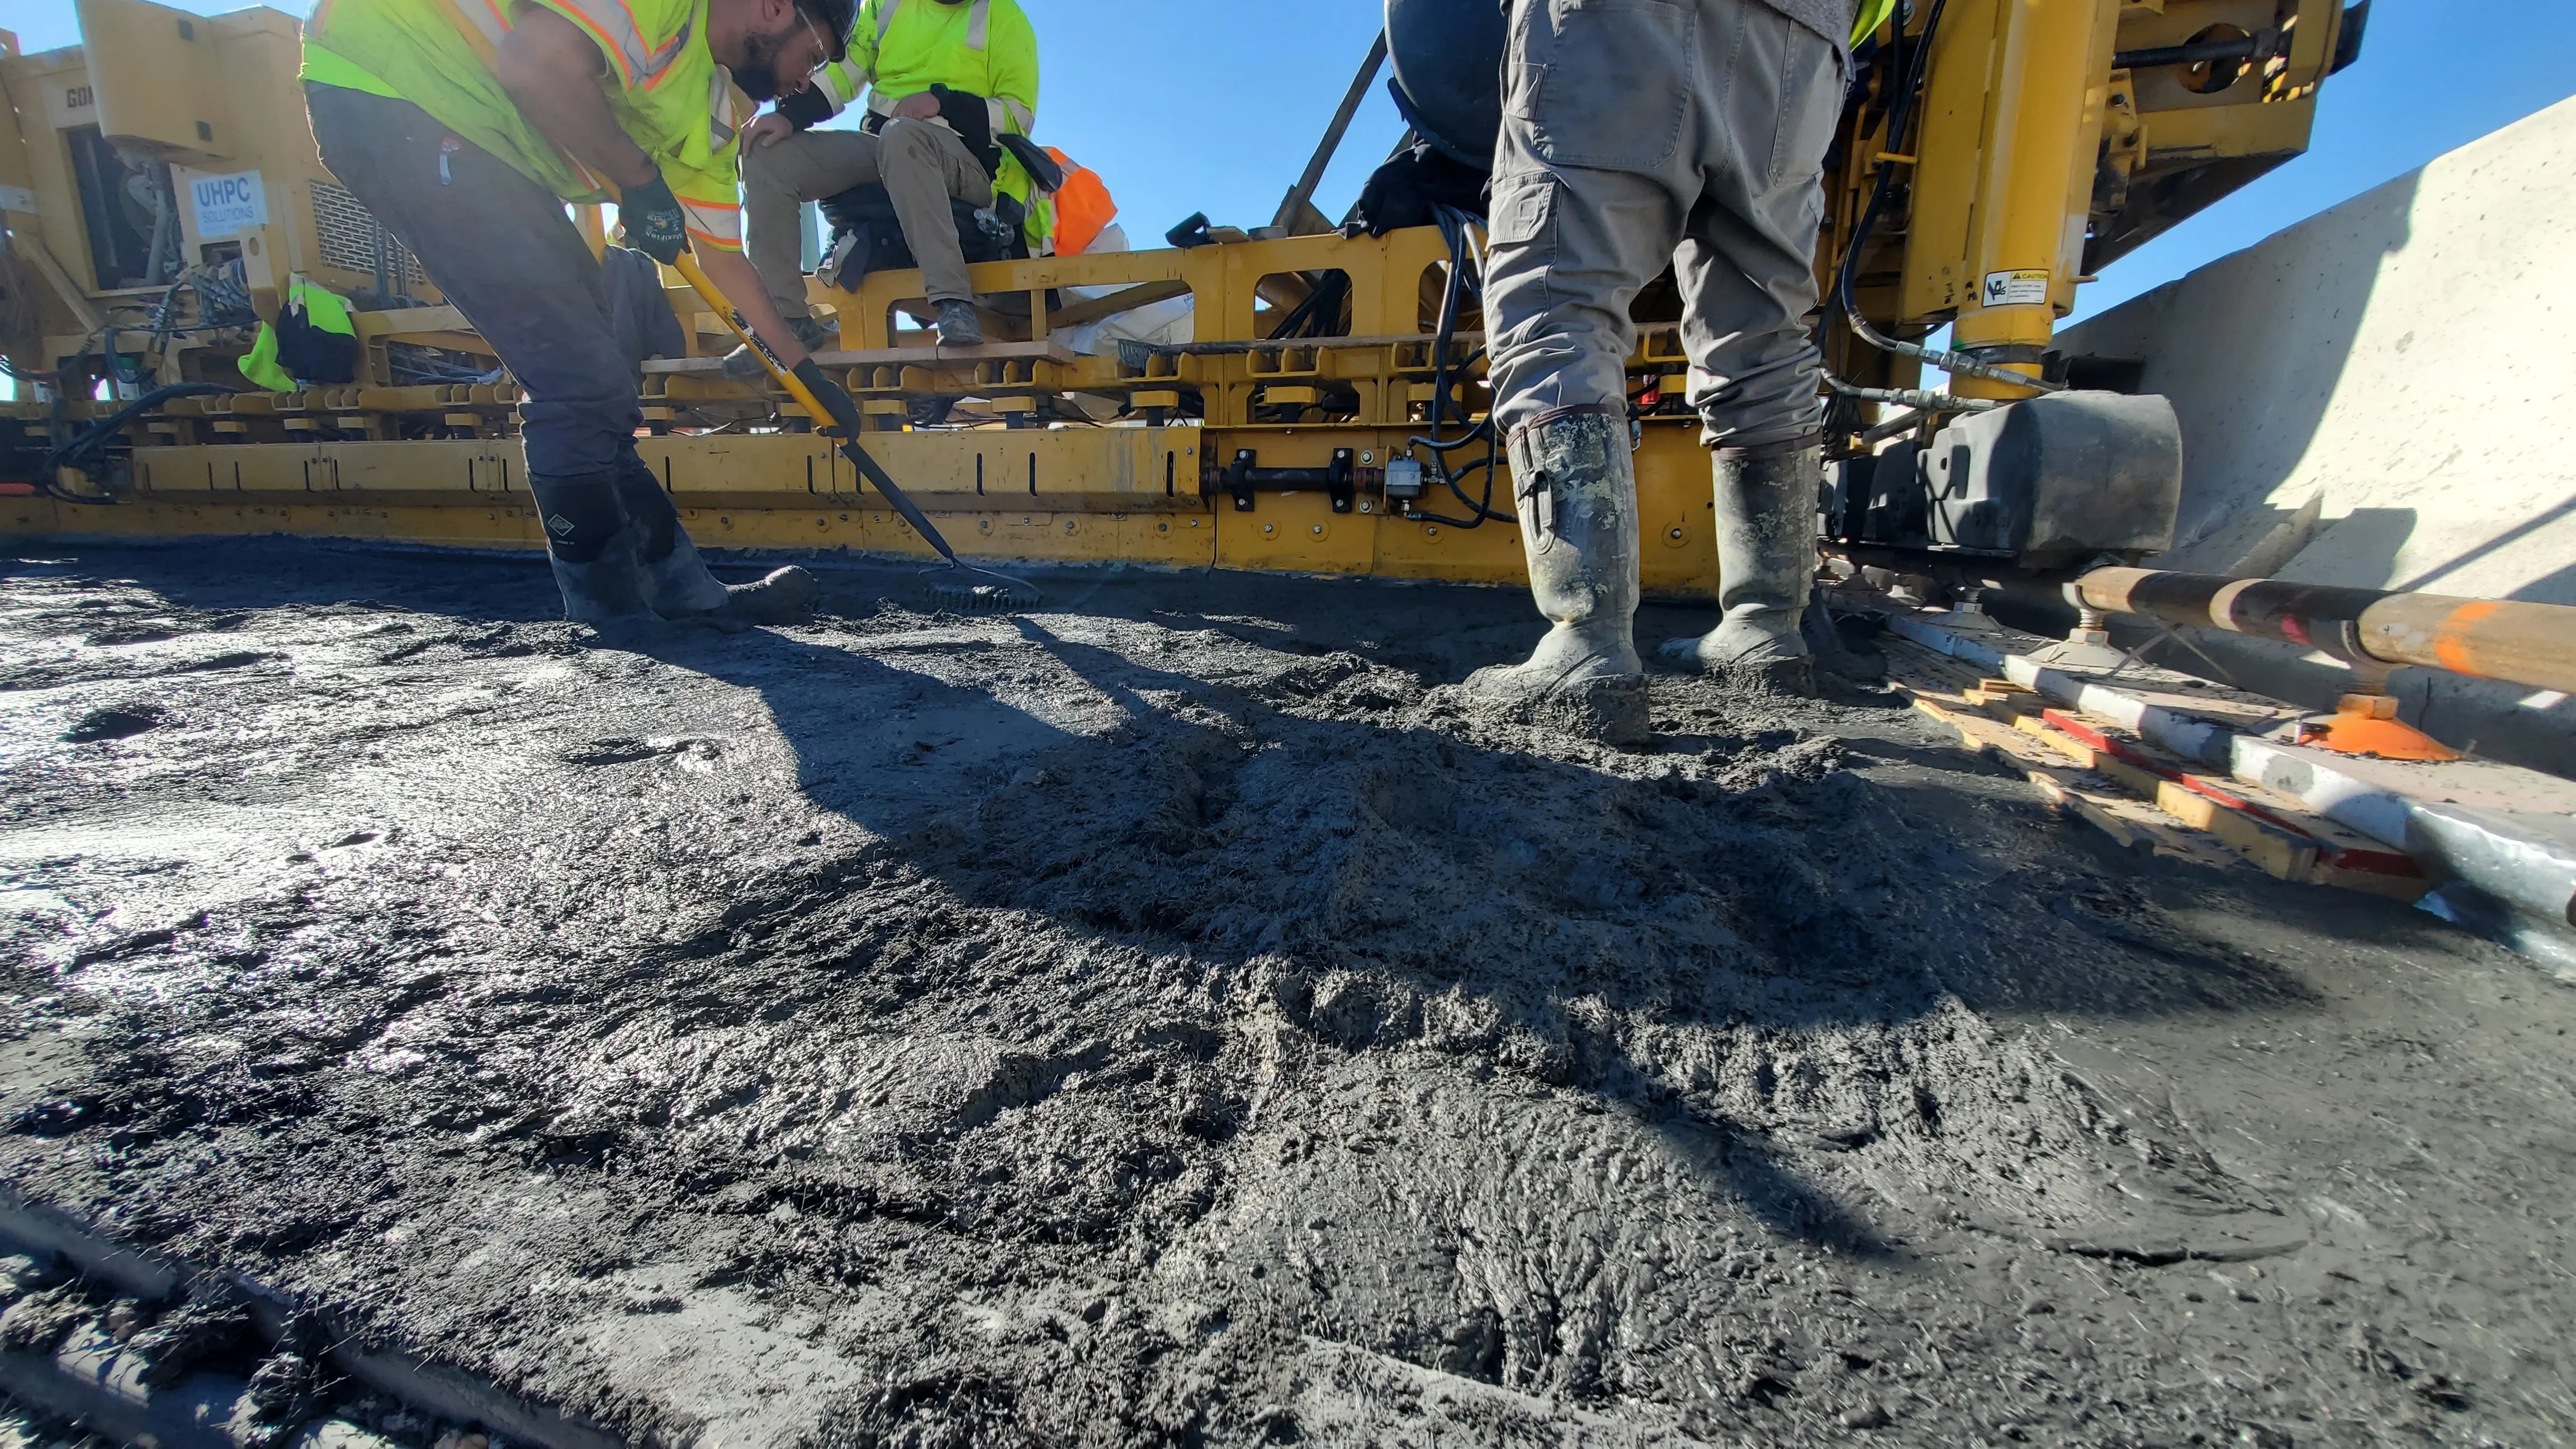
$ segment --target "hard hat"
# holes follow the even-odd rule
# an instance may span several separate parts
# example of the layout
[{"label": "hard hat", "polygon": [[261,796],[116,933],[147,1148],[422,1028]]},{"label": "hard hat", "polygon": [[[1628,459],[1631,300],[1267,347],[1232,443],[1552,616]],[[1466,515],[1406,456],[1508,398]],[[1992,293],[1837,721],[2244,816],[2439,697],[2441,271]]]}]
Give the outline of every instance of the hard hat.
[{"label": "hard hat", "polygon": [[826,42],[829,50],[824,63],[839,63],[846,59],[849,36],[856,23],[856,0],[795,0],[795,7],[806,16]]}]

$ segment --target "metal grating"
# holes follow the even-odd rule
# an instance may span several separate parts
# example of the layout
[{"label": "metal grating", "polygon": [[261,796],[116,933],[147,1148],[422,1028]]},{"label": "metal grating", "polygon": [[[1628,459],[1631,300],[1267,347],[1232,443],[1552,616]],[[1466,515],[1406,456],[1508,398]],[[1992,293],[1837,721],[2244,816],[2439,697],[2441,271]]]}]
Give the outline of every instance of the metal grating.
[{"label": "metal grating", "polygon": [[426,288],[428,279],[416,257],[397,239],[392,236],[351,192],[333,183],[313,179],[309,184],[319,241],[320,258],[324,264],[372,277],[377,267],[378,247],[383,246],[389,284],[399,281],[405,291]]}]

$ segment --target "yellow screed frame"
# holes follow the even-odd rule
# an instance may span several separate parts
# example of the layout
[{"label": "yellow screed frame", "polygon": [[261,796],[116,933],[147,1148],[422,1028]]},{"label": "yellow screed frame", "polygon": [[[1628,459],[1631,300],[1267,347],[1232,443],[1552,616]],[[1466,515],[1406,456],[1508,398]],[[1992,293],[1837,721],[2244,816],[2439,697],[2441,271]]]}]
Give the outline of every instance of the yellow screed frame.
[{"label": "yellow screed frame", "polygon": [[[1374,238],[1304,237],[979,265],[970,270],[996,344],[942,350],[906,321],[923,313],[917,272],[874,273],[855,294],[813,286],[813,301],[837,311],[846,350],[822,358],[859,404],[873,451],[963,554],[984,558],[1281,570],[1513,584],[1525,578],[1515,526],[1404,518],[1371,476],[1405,451],[1439,362],[1430,333],[1449,251],[1436,230]],[[2196,157],[2280,154],[2302,148],[2336,19],[2333,0],[1952,0],[1930,71],[1906,215],[1884,219],[1862,284],[1863,309],[1885,322],[1956,318],[1959,343],[2037,350],[2074,300],[2089,201],[2106,165],[2137,176]],[[126,501],[109,507],[0,496],[0,533],[148,538],[276,533],[481,548],[542,548],[512,428],[513,386],[389,386],[391,343],[488,351],[452,307],[360,313],[361,384],[179,401],[138,425]],[[716,547],[926,554],[929,550],[817,435],[808,409],[770,384],[725,379],[714,357],[734,340],[688,286],[668,287],[697,356],[646,365],[644,458],[661,474],[694,535]],[[1687,368],[1674,327],[1648,325],[1628,366],[1631,396],[1649,399],[1637,449],[1645,588],[1660,596],[1709,597],[1717,585],[1707,463],[1682,396]],[[2293,74],[2206,97],[2109,69],[2114,46],[2176,41],[2224,19],[2251,25],[2297,12]],[[1183,294],[1193,299],[1196,348],[1135,359],[1074,353],[1061,333]],[[1321,469],[1347,451],[1365,480],[1339,511],[1326,489],[1257,493],[1248,512],[1210,479],[1247,449],[1263,469]],[[1863,129],[1847,136],[1819,268],[1829,278],[1886,138]],[[1347,279],[1348,336],[1274,343],[1260,336],[1321,279]],[[1065,394],[1154,420],[1149,425],[1018,427]],[[1481,335],[1456,337],[1446,360],[1470,407],[1483,411]],[[964,397],[983,427],[912,430],[905,419],[926,400]],[[1913,382],[1912,366],[1859,355],[1835,335],[1837,368],[1866,383]],[[1977,284],[1995,272],[2044,275],[2047,297],[1986,306]],[[1460,520],[1474,513],[1435,484],[1418,506]],[[1508,471],[1497,470],[1494,511],[1512,511]],[[689,433],[718,423],[773,428],[784,431]],[[2014,393],[2008,385],[1961,382],[1959,392]]]}]

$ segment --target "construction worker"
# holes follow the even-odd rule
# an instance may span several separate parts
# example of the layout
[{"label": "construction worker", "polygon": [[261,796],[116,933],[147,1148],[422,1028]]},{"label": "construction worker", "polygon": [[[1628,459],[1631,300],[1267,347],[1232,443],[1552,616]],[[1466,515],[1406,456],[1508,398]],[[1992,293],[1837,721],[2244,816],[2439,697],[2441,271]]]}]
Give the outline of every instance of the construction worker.
[{"label": "construction worker", "polygon": [[661,482],[634,448],[642,418],[636,375],[613,322],[600,267],[564,203],[615,199],[627,241],[667,265],[692,248],[709,276],[791,365],[807,355],[768,304],[740,250],[736,134],[751,105],[805,84],[814,68],[842,56],[852,0],[323,0],[308,27],[302,73],[314,135],[330,172],[406,246],[519,382],[526,471],[568,617],[596,625],[653,619],[700,619],[733,628],[809,612],[815,583],[802,569],[781,569],[755,585],[727,587],[705,569]]},{"label": "construction worker", "polygon": [[[1504,112],[1492,182],[1486,312],[1492,339],[1493,423],[1505,429],[1521,530],[1536,602],[1553,627],[1526,663],[1477,671],[1462,689],[1481,708],[1623,742],[1647,735],[1645,684],[1631,629],[1639,594],[1637,509],[1624,369],[1637,337],[1629,305],[1669,263],[1677,272],[1694,403],[1714,454],[1714,495],[1723,620],[1711,634],[1669,645],[1665,656],[1695,669],[1812,693],[1811,663],[1798,627],[1815,568],[1813,517],[1821,468],[1820,360],[1807,320],[1819,301],[1814,255],[1825,199],[1820,173],[1845,95],[1855,0],[1667,0],[1611,6],[1509,0]],[[1871,0],[1882,19],[1893,0]]]},{"label": "construction worker", "polygon": [[[923,277],[943,346],[976,345],[984,340],[951,200],[986,209],[1006,198],[1032,240],[1047,234],[1041,203],[1027,169],[996,138],[1031,134],[1040,84],[1035,31],[1016,0],[861,0],[845,58],[823,68],[812,87],[788,96],[746,129],[743,180],[749,253],[775,307],[809,346],[819,345],[823,331],[809,316],[801,267],[800,206],[869,183],[884,185]],[[865,92],[868,114],[859,130],[814,130]],[[757,365],[747,354],[728,361],[736,368]]]}]

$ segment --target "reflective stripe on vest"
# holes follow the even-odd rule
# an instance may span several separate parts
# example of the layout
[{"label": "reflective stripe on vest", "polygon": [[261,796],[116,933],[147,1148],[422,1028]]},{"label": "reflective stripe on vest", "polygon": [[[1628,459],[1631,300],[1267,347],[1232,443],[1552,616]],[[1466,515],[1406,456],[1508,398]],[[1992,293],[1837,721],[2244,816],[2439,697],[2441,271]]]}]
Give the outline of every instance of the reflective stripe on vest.
[{"label": "reflective stripe on vest", "polygon": [[[633,84],[651,88],[682,52],[693,34],[694,18],[683,23],[675,37],[658,51],[647,47],[630,11],[621,3],[612,0],[596,7],[580,5],[582,27],[603,44],[612,47]],[[439,9],[487,67],[494,65],[499,45],[512,28],[498,0],[435,0]]]}]

